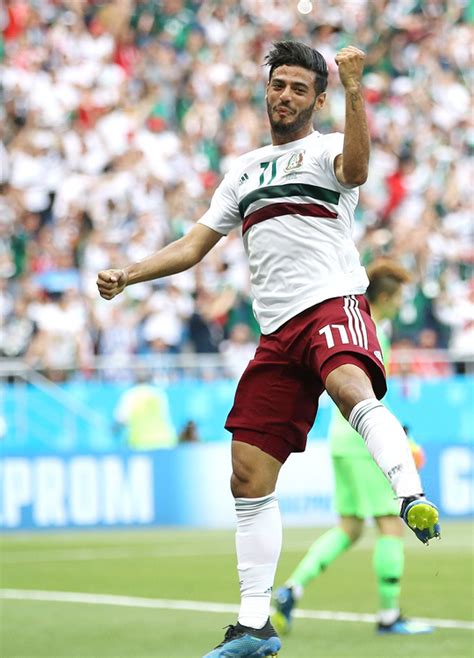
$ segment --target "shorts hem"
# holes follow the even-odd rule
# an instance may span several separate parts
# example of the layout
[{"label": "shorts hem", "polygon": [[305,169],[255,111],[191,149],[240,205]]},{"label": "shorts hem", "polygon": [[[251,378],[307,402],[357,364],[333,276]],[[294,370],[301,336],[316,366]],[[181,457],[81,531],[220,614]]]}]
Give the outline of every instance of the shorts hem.
[{"label": "shorts hem", "polygon": [[257,447],[267,454],[273,457],[282,464],[286,461],[292,452],[298,452],[301,450],[296,450],[286,441],[276,435],[265,433],[250,429],[244,428],[231,428],[227,427],[227,429],[232,432],[232,440],[242,442]]},{"label": "shorts hem", "polygon": [[356,366],[363,370],[370,380],[376,396],[379,400],[383,398],[387,391],[387,386],[384,367],[375,357],[362,351],[350,350],[352,351],[342,350],[329,356],[322,365],[320,369],[322,381],[325,387],[327,376],[339,366],[344,365],[351,364]]}]

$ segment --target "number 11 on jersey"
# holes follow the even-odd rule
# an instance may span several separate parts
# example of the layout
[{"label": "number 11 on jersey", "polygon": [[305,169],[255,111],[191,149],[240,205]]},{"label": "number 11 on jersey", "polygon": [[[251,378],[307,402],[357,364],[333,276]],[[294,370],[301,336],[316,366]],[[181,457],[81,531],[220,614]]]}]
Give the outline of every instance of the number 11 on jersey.
[{"label": "number 11 on jersey", "polygon": [[273,181],[276,175],[277,171],[277,161],[276,159],[271,162],[261,162],[259,167],[263,170],[260,175],[259,184],[260,186],[264,184],[265,180],[265,172],[271,164],[270,176],[269,180],[265,183],[268,185]]}]

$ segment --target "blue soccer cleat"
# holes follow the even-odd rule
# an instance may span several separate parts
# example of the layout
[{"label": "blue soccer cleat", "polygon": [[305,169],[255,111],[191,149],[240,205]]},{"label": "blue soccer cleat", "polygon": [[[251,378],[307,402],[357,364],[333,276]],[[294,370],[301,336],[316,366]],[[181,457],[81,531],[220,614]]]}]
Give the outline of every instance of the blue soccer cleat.
[{"label": "blue soccer cleat", "polygon": [[284,586],[277,590],[274,601],[275,611],[272,617],[272,622],[278,633],[285,635],[290,632],[292,623],[292,612],[296,602],[295,601],[291,587]]},{"label": "blue soccer cleat", "polygon": [[423,544],[428,545],[430,539],[436,538],[440,538],[439,514],[435,505],[427,500],[424,496],[412,496],[403,499],[400,516]]},{"label": "blue soccer cleat", "polygon": [[281,647],[281,642],[269,620],[267,622],[262,629],[255,629],[244,626],[238,623],[234,626],[230,624],[227,628],[223,642],[209,653],[205,654],[204,658],[275,658]]},{"label": "blue soccer cleat", "polygon": [[400,616],[396,621],[391,624],[387,624],[378,623],[377,628],[377,633],[382,634],[416,635],[421,634],[425,634],[433,632],[433,627],[425,623],[408,620]]}]

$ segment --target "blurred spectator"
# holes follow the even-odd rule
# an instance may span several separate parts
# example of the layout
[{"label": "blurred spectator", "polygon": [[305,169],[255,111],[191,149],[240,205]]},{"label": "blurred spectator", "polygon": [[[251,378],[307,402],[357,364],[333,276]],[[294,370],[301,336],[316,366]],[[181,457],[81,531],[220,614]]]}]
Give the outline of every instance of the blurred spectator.
[{"label": "blurred spectator", "polygon": [[457,372],[463,375],[466,371],[474,372],[474,279],[467,284],[462,284],[457,287],[457,295],[453,298],[446,294],[441,296],[438,300],[437,311],[441,319],[444,319],[445,323],[451,326],[452,330],[449,346],[450,356],[455,363]]},{"label": "blurred spectator", "polygon": [[220,348],[222,354],[224,358],[225,370],[227,376],[239,380],[249,361],[254,357],[257,346],[257,343],[253,340],[249,326],[240,322],[232,328],[229,338],[221,343]]},{"label": "blurred spectator", "polygon": [[12,309],[7,314],[0,326],[0,354],[5,357],[16,358],[24,356],[32,340],[35,329],[35,324],[32,319],[27,316],[27,302],[23,297],[19,297],[14,300]]},{"label": "blurred spectator", "polygon": [[426,328],[421,330],[418,336],[418,345],[413,344],[410,340],[400,341],[392,346],[392,361],[390,365],[390,373],[393,375],[414,375],[427,378],[444,377],[449,376],[453,374],[453,369],[445,351],[438,350],[438,337],[436,333],[433,329]]},{"label": "blurred spectator", "polygon": [[30,305],[28,312],[30,318],[35,324],[37,331],[33,337],[25,355],[25,359],[32,367],[43,372],[46,376],[55,381],[63,381],[69,378],[76,370],[86,369],[90,362],[92,348],[86,324],[86,314],[83,300],[72,289],[63,293],[54,293],[43,297],[39,303]]},{"label": "blurred spectator", "polygon": [[137,383],[123,393],[118,402],[114,414],[117,428],[124,428],[126,437],[126,445],[130,448],[136,450],[147,450],[161,448],[170,448],[177,444],[178,438],[171,419],[168,400],[165,392],[157,386],[148,382],[148,374],[144,372],[138,374]]},{"label": "blurred spectator", "polygon": [[173,283],[168,282],[163,289],[158,288],[144,303],[144,320],[142,330],[143,339],[149,351],[154,352],[178,352],[184,339],[185,333],[185,323],[191,315],[193,310],[193,303],[189,295],[183,292]]},{"label": "blurred spectator", "polygon": [[185,425],[181,431],[179,435],[179,443],[187,443],[198,442],[199,440],[196,423],[190,419]]},{"label": "blurred spectator", "polygon": [[[311,14],[299,14],[295,2],[248,0],[165,0],[159,3],[131,1],[7,0],[2,13],[0,135],[0,277],[7,282],[0,295],[7,303],[1,350],[21,355],[46,372],[82,367],[93,351],[100,356],[153,352],[220,352],[222,341],[231,341],[232,326],[242,322],[254,329],[250,310],[247,266],[241,236],[230,234],[180,286],[136,286],[119,305],[101,304],[94,285],[96,271],[139,258],[185,233],[205,210],[215,187],[239,154],[264,144],[268,134],[264,105],[266,73],[261,61],[272,39],[302,39],[320,50],[328,60],[330,74],[327,103],[319,118],[323,131],[343,130],[344,98],[339,87],[334,57],[338,49],[351,43],[367,51],[364,82],[372,144],[369,180],[361,189],[356,236],[365,264],[382,255],[397,258],[414,274],[392,336],[394,341],[406,339],[425,350],[425,328],[436,333],[436,348],[449,348],[461,372],[473,357],[472,306],[469,290],[474,258],[471,190],[473,127],[468,84],[470,77],[471,3],[450,1],[334,0],[314,4]],[[61,294],[72,286],[76,291],[75,307],[81,309],[77,327],[66,327],[71,310]],[[20,313],[27,317],[11,347],[5,347]],[[45,310],[60,319],[58,332],[43,319]],[[30,279],[47,301],[27,292]],[[108,329],[121,330],[113,340]]]}]

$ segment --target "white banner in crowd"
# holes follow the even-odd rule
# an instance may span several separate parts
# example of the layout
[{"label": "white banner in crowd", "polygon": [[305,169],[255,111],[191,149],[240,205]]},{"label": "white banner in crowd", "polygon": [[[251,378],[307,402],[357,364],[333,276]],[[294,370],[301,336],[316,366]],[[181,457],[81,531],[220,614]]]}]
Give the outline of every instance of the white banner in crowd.
[{"label": "white banner in crowd", "polygon": [[[0,463],[0,524],[5,530],[127,527],[138,526],[190,526],[206,528],[234,527],[234,506],[229,487],[230,472],[230,442],[225,443],[184,445],[174,449],[140,453],[122,453],[99,455],[4,457]],[[310,443],[305,453],[292,455],[282,470],[277,489],[284,522],[288,526],[322,526],[334,523],[332,467],[327,445],[323,440]],[[442,517],[471,517],[474,512],[474,451],[470,445],[426,445],[427,464],[423,472],[424,483],[432,498],[439,504]]]}]

